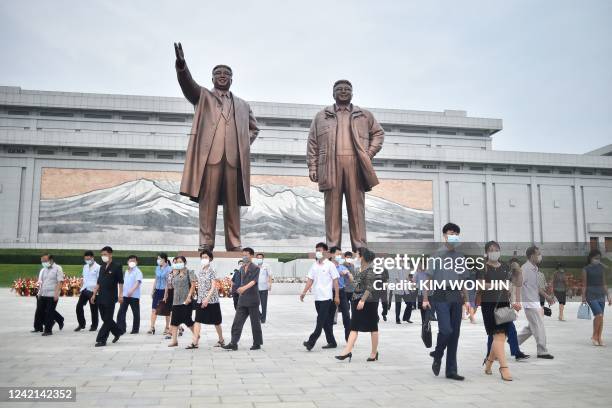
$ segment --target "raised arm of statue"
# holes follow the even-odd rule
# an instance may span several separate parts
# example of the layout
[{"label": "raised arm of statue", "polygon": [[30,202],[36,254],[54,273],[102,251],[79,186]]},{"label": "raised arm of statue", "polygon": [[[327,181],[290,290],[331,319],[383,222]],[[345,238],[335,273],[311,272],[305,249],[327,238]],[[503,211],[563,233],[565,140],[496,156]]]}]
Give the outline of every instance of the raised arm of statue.
[{"label": "raised arm of statue", "polygon": [[200,97],[201,88],[192,77],[187,67],[181,43],[174,43],[176,59],[175,65],[179,84],[186,99],[194,105],[197,105]]}]

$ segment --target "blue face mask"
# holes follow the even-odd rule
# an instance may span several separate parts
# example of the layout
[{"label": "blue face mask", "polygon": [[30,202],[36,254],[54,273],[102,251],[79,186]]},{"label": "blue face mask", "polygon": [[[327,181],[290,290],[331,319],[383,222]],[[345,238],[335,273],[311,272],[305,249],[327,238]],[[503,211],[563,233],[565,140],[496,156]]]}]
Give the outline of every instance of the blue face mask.
[{"label": "blue face mask", "polygon": [[459,235],[447,235],[447,242],[452,245],[454,246],[458,246],[456,245],[459,244],[460,240]]},{"label": "blue face mask", "polygon": [[41,264],[43,268],[49,268],[51,266],[50,262],[42,262]]},{"label": "blue face mask", "polygon": [[185,263],[174,263],[172,266],[174,270],[178,270],[183,269],[185,265],[183,264]]},{"label": "blue face mask", "polygon": [[255,264],[259,266],[261,266],[263,263],[263,259],[258,258],[257,257],[254,261]]},{"label": "blue face mask", "polygon": [[341,265],[342,264],[344,263],[344,259],[343,256],[339,255],[334,257],[336,258],[335,259],[337,263]]}]

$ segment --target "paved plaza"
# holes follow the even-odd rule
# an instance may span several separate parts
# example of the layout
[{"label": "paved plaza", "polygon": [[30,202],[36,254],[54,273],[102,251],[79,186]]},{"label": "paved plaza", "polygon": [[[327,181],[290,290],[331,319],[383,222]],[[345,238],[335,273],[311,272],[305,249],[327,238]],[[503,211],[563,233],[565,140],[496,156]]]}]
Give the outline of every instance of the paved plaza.
[{"label": "paved plaza", "polygon": [[[149,325],[150,297],[144,295],[142,306],[141,334],[122,336],[118,343],[94,349],[94,333],[84,331],[76,333],[75,298],[61,298],[58,309],[66,318],[66,325],[61,333],[56,327],[53,336],[45,338],[31,332],[36,299],[15,296],[6,289],[0,289],[0,346],[0,386],[77,386],[77,403],[40,403],[44,406],[84,406],[249,407],[433,407],[448,406],[540,408],[609,406],[611,400],[612,358],[612,323],[605,322],[604,336],[610,343],[610,347],[593,347],[590,342],[591,322],[576,320],[577,303],[567,305],[567,322],[546,318],[549,349],[556,359],[549,361],[532,358],[524,362],[509,362],[515,381],[502,383],[495,364],[493,376],[484,375],[481,365],[485,351],[485,334],[483,324],[463,321],[458,354],[459,373],[466,376],[465,382],[457,382],[434,376],[431,371],[431,360],[420,339],[419,314],[413,313],[414,324],[396,325],[394,317],[380,324],[380,362],[366,363],[370,345],[369,335],[360,335],[352,363],[336,361],[333,356],[341,350],[322,350],[324,335],[310,353],[301,345],[314,326],[315,313],[311,295],[303,304],[293,295],[270,295],[268,322],[263,326],[264,342],[262,351],[248,351],[251,342],[250,327],[247,322],[237,353],[212,347],[216,339],[213,328],[206,327],[198,350],[185,350],[191,336],[179,337],[180,348],[168,348],[162,334],[146,335]],[[227,341],[234,313],[231,299],[222,299],[223,329]],[[522,348],[534,358],[536,345],[531,338]],[[334,327],[340,345],[344,344],[341,324]],[[525,323],[523,314],[517,324],[519,330]],[[18,408],[36,404],[13,403]],[[158,320],[158,333],[163,330],[163,322]],[[132,318],[128,311],[128,329]],[[89,310],[85,313],[89,324]]]}]

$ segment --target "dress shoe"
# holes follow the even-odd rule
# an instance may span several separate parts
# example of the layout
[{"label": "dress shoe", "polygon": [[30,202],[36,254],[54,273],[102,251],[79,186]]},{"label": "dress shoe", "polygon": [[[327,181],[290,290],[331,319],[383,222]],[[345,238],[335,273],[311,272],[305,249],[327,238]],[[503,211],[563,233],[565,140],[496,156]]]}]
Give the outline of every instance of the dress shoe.
[{"label": "dress shoe", "polygon": [[387,321],[387,316],[385,315],[383,315],[383,320],[386,321]]},{"label": "dress shoe", "polygon": [[140,331],[135,331],[133,330],[129,333],[132,334],[138,334],[139,332]]},{"label": "dress shoe", "polygon": [[396,319],[396,324],[401,324],[401,321],[398,319]]},{"label": "dress shoe", "polygon": [[52,332],[44,332],[43,331],[42,336],[48,336],[52,335]]},{"label": "dress shoe", "polygon": [[85,326],[80,326],[76,328],[73,330],[76,332],[82,331],[81,330],[85,329]]},{"label": "dress shoe", "polygon": [[62,330],[64,326],[64,321],[60,321],[62,322],[58,322],[59,329]]},{"label": "dress shoe", "polygon": [[36,333],[44,331],[42,330],[35,329],[30,331],[32,333]]},{"label": "dress shoe", "polygon": [[432,365],[432,370],[434,374],[434,375],[438,376],[440,371],[441,365],[441,359],[436,358],[434,354],[434,352],[430,352],[430,356],[434,358]]},{"label": "dress shoe", "polygon": [[464,377],[455,373],[451,373],[446,375],[446,378],[449,379],[460,381],[463,381],[464,379]]},{"label": "dress shoe", "polygon": [[116,337],[115,335],[112,341],[112,343],[116,343],[119,339],[121,336],[122,335],[117,335]]},{"label": "dress shoe", "polygon": [[323,346],[322,345],[322,349],[332,349],[337,348],[337,344],[327,344]]},{"label": "dress shoe", "polygon": [[261,346],[257,344],[253,344],[250,348],[250,350],[257,350],[261,349]]},{"label": "dress shoe", "polygon": [[106,342],[96,342],[95,345],[95,347],[102,347],[106,346]]},{"label": "dress shoe", "polygon": [[531,356],[521,352],[515,356],[516,361],[520,361],[528,359]]},{"label": "dress shoe", "polygon": [[548,354],[544,354],[540,355],[537,355],[537,358],[546,359],[553,359],[554,357],[552,355]]},{"label": "dress shoe", "polygon": [[237,344],[232,343],[228,343],[227,345],[222,346],[223,349],[228,350],[236,351],[238,348]]},{"label": "dress shoe", "polygon": [[307,341],[304,341],[303,344],[304,348],[305,346],[308,351],[311,351],[314,346],[309,344]]},{"label": "dress shoe", "polygon": [[90,327],[89,331],[97,331],[97,327]]}]

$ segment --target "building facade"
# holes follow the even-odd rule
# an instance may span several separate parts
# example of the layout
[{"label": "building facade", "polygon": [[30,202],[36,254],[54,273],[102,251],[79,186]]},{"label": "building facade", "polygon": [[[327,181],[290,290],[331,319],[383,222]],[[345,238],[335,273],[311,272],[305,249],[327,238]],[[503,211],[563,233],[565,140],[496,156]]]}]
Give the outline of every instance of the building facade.
[{"label": "building facade", "polygon": [[[0,247],[97,248],[104,244],[129,249],[193,249],[197,244],[197,205],[177,194],[193,115],[193,107],[182,98],[34,91],[13,87],[0,88]],[[413,241],[441,240],[440,227],[450,220],[460,225],[465,241],[483,242],[492,239],[508,242],[590,242],[612,252],[612,145],[584,154],[560,154],[492,150],[491,141],[502,129],[501,119],[470,117],[463,111],[430,112],[405,110],[370,109],[386,131],[384,146],[373,162],[381,183],[366,195],[366,214],[369,241]],[[322,106],[278,103],[250,102],[262,132],[252,146],[252,206],[242,208],[242,243],[265,251],[290,252],[311,250],[314,243],[324,238],[323,196],[308,178],[305,154],[310,121]],[[222,222],[218,222],[218,243],[223,241]]]}]

